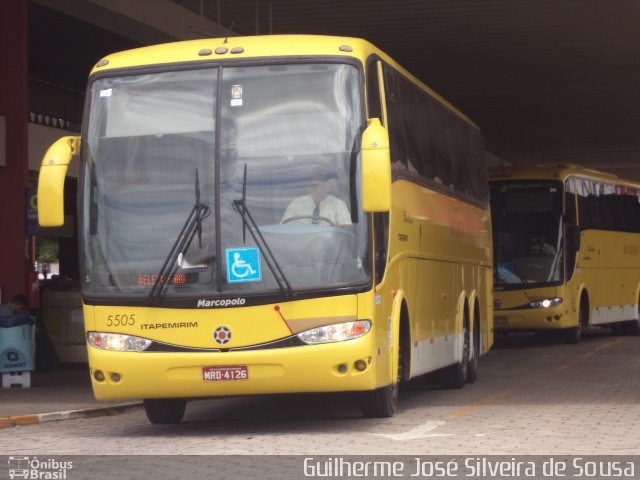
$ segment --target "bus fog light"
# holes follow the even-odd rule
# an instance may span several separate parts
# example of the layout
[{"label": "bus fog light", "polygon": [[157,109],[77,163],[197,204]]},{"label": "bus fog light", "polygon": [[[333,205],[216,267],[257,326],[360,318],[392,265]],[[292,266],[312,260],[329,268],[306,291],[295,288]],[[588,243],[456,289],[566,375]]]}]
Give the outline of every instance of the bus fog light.
[{"label": "bus fog light", "polygon": [[308,344],[317,344],[339,342],[354,339],[364,335],[371,329],[371,322],[367,320],[357,320],[359,321],[348,322],[324,326],[315,328],[302,332],[297,335],[299,339]]},{"label": "bus fog light", "polygon": [[94,377],[96,381],[101,382],[105,380],[105,376],[103,372],[100,370],[96,370],[94,373]]},{"label": "bus fog light", "polygon": [[116,373],[111,373],[111,380],[114,382],[118,382],[122,379],[121,378],[120,374]]},{"label": "bus fog light", "polygon": [[346,373],[347,371],[347,365],[343,363],[338,365],[337,369],[339,373]]},{"label": "bus fog light", "polygon": [[361,372],[365,370],[367,366],[367,363],[363,360],[358,360],[354,363],[354,367],[356,370]]}]

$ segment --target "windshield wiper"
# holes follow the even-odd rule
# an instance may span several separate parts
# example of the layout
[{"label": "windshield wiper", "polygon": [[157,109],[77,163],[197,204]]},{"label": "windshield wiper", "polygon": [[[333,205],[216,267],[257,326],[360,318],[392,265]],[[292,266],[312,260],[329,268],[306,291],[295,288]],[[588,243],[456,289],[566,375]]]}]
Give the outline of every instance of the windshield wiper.
[{"label": "windshield wiper", "polygon": [[197,232],[198,237],[199,247],[202,248],[202,221],[210,215],[210,207],[200,201],[200,185],[198,171],[196,167],[195,174],[195,203],[176,239],[161,269],[157,275],[157,279],[152,288],[148,296],[149,303],[156,303],[162,295],[167,285],[179,267],[178,259],[185,253],[190,246]]},{"label": "windshield wiper", "polygon": [[286,296],[291,296],[294,292],[287,278],[256,223],[246,205],[247,166],[245,162],[244,170],[242,198],[233,200],[233,208],[238,212],[242,219],[243,223],[243,242],[246,242],[246,231],[248,230],[256,245],[262,254],[280,289]]}]

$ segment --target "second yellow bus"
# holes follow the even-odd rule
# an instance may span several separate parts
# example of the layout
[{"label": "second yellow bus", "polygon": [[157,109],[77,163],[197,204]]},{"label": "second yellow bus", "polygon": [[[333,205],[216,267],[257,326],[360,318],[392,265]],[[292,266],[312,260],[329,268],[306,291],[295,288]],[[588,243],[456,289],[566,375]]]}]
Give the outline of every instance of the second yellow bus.
[{"label": "second yellow bus", "polygon": [[494,311],[495,331],[558,331],[568,343],[579,343],[584,328],[591,326],[609,326],[615,333],[637,335],[639,331],[640,277],[640,185],[609,174],[573,165],[540,165],[497,170],[491,174],[490,186],[495,246]]}]

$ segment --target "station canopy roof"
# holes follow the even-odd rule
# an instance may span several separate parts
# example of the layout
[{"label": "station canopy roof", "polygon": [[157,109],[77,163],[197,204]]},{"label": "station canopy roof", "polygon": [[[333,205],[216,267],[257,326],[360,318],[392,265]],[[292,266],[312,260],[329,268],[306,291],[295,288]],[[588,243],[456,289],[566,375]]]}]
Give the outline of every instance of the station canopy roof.
[{"label": "station canopy roof", "polygon": [[[363,37],[375,44],[473,119],[484,131],[487,151],[514,164],[574,162],[640,180],[640,5],[637,0],[173,0],[162,0],[150,15],[162,16],[162,5],[169,3],[188,9],[194,17],[219,23],[218,32],[199,31],[195,24],[190,38],[213,35],[232,26],[233,34],[303,33]],[[125,24],[112,18],[98,29],[70,16],[56,13],[53,18],[49,9],[68,0],[30,0],[30,50],[30,69],[36,77],[56,76],[50,71],[58,69],[58,81],[77,84],[85,79],[91,65],[106,53],[145,44],[175,39],[145,26],[148,37],[134,41],[114,32],[110,25]],[[60,55],[54,58],[44,52],[55,47],[76,61],[75,66],[66,68]],[[73,0],[76,10],[81,3],[106,5],[119,3],[112,0]]]}]

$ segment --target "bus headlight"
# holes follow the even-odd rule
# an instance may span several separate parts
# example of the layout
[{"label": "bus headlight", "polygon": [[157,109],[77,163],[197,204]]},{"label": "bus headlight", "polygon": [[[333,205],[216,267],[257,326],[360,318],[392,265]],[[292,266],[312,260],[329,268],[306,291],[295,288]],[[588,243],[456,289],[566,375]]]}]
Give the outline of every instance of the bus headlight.
[{"label": "bus headlight", "polygon": [[560,297],[553,298],[548,298],[532,302],[529,304],[531,308],[544,308],[555,307],[561,304],[564,300]]},{"label": "bus headlight", "polygon": [[307,344],[316,344],[338,342],[357,338],[366,334],[371,329],[371,322],[367,320],[356,321],[330,325],[314,328],[297,334],[298,338]]},{"label": "bus headlight", "polygon": [[114,351],[131,352],[137,352],[146,350],[151,345],[152,341],[147,339],[129,335],[101,332],[88,332],[88,338],[89,344],[97,348]]}]

